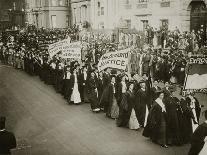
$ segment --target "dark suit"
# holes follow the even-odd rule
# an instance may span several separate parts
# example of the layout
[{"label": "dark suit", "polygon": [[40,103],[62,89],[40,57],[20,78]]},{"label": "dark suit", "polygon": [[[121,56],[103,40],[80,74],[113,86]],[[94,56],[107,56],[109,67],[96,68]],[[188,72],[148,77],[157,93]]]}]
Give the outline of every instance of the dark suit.
[{"label": "dark suit", "polygon": [[10,154],[10,149],[15,148],[16,146],[16,139],[13,133],[9,132],[5,130],[6,131],[0,131],[0,154]]},{"label": "dark suit", "polygon": [[84,73],[82,73],[81,73],[78,78],[79,84],[79,90],[81,98],[81,99],[84,103],[85,99],[84,98],[84,93],[86,90],[85,91],[86,87],[87,73],[85,73],[86,75],[86,78],[84,79]]}]

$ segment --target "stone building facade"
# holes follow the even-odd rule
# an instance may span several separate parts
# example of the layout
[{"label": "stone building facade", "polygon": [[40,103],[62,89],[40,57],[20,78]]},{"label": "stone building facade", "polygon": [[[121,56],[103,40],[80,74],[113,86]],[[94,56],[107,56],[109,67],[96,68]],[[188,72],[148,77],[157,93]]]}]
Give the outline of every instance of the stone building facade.
[{"label": "stone building facade", "polygon": [[71,4],[70,7],[72,15],[72,20],[71,18],[72,23],[79,26],[80,27],[84,26],[82,25],[89,23],[87,24],[91,23],[91,1],[89,0],[71,0]]},{"label": "stone building facade", "polygon": [[69,8],[70,2],[70,0],[26,0],[26,16],[27,14],[26,20],[28,24],[33,24],[40,28],[40,27],[49,28],[66,28],[70,26],[71,16]]},{"label": "stone building facade", "polygon": [[[207,18],[206,14],[206,10],[207,0],[91,0],[91,22],[92,28],[97,29],[113,29],[120,26],[120,21],[124,21],[129,29],[133,29],[134,28],[138,30],[142,30],[148,25],[149,25],[155,28],[159,28],[163,26],[167,26],[171,30],[175,29],[176,27],[182,31],[186,31],[190,30],[190,24],[192,24],[191,19],[192,9],[197,5],[197,9],[198,11],[200,6],[203,6],[203,11],[205,15],[203,15]],[[197,21],[198,23],[201,21]]]},{"label": "stone building facade", "polygon": [[24,26],[25,20],[25,1],[23,0],[0,0],[0,29],[11,28],[15,26],[16,27],[20,27]]}]

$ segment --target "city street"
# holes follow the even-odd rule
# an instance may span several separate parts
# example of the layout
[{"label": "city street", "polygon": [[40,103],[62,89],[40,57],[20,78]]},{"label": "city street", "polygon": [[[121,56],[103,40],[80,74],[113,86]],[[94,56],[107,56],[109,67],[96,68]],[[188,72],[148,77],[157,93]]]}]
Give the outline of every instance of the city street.
[{"label": "city street", "polygon": [[95,114],[91,112],[89,104],[79,105],[68,105],[61,95],[56,93],[52,87],[45,84],[36,77],[31,77],[24,72],[5,65],[0,65],[0,114],[7,116],[7,129],[14,132],[18,140],[26,140],[28,144],[32,146],[32,154],[35,155],[93,155],[153,155],[186,155],[189,148],[188,144],[181,147],[170,147],[166,149],[154,144],[150,141],[142,136],[142,132],[129,130],[130,129],[116,127],[115,121],[107,118],[103,113]]}]

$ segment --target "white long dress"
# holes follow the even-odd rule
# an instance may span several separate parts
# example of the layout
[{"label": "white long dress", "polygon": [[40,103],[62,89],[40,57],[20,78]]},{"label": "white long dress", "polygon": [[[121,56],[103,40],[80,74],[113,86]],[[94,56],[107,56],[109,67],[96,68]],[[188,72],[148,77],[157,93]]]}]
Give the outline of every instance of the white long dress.
[{"label": "white long dress", "polygon": [[129,122],[129,129],[135,130],[140,128],[140,126],[136,116],[134,108],[133,108],[131,112],[131,114]]},{"label": "white long dress", "polygon": [[77,104],[81,102],[81,99],[80,94],[78,89],[78,85],[77,81],[78,83],[77,79],[77,75],[75,73],[74,75],[75,77],[73,91],[72,90],[71,100],[69,100],[74,102],[74,104]]}]

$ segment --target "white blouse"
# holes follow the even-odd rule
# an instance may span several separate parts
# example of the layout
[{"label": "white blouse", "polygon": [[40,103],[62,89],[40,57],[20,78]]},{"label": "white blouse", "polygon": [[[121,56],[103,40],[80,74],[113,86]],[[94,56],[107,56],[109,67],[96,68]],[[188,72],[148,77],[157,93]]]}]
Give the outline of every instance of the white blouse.
[{"label": "white blouse", "polygon": [[163,102],[160,98],[158,98],[155,100],[162,109],[162,112],[166,112],[166,108]]}]

